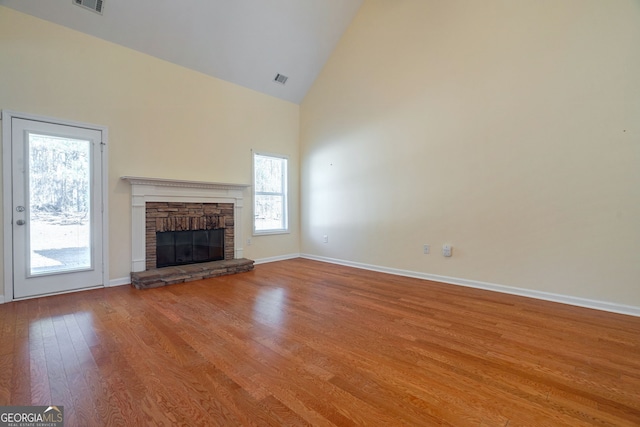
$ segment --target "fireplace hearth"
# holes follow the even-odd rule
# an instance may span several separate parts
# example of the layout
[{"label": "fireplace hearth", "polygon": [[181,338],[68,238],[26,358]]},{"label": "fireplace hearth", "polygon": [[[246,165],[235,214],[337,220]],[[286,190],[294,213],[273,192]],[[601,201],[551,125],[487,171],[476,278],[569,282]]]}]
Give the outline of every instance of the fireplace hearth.
[{"label": "fireplace hearth", "polygon": [[211,278],[232,274],[247,272],[253,270],[254,266],[254,261],[243,258],[241,259],[225,260],[154,269],[147,270],[142,272],[131,272],[131,285],[137,289],[147,289]]}]

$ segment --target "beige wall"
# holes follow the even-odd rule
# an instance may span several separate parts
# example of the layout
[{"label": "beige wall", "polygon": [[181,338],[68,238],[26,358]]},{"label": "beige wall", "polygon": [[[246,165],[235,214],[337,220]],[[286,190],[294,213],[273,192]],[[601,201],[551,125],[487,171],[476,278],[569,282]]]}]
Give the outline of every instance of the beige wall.
[{"label": "beige wall", "polygon": [[[118,177],[129,175],[226,182],[250,183],[251,148],[290,155],[291,235],[252,237],[253,246],[244,245],[246,257],[257,259],[300,252],[298,229],[302,223],[302,252],[332,258],[624,304],[640,306],[640,49],[640,3],[633,0],[440,1],[420,0],[367,0],[304,102],[302,108],[4,8],[0,6],[0,108],[109,126],[110,278],[126,278],[130,269],[130,188]],[[250,234],[250,195],[248,191],[243,225],[246,239]],[[442,243],[454,245],[454,257],[446,260],[438,252]],[[298,217],[297,178],[301,166],[302,218]],[[424,243],[433,245],[431,255],[421,254]],[[299,127],[302,153],[298,151]]]},{"label": "beige wall", "polygon": [[[484,1],[438,0],[367,0],[301,106],[301,213],[303,253],[374,265],[640,307],[640,3],[636,0],[488,0]],[[445,242],[454,246],[453,258],[442,258],[439,247]],[[432,244],[432,254],[422,255],[422,244]]]},{"label": "beige wall", "polygon": [[110,278],[115,279],[127,277],[130,271],[130,186],[118,178],[126,175],[247,184],[251,182],[251,148],[290,156],[291,235],[253,237],[251,246],[246,246],[246,238],[251,236],[251,192],[246,190],[243,224],[245,257],[257,259],[299,252],[298,182],[299,134],[299,106],[261,94],[17,12],[0,6],[0,108],[107,126],[109,130],[109,174]]}]

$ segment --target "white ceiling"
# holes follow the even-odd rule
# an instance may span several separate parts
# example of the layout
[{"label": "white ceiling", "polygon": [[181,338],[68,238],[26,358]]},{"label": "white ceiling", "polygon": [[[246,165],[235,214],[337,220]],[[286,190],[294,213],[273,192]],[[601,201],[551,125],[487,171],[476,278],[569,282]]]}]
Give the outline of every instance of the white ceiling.
[{"label": "white ceiling", "polygon": [[[364,0],[103,0],[103,16],[75,5],[72,0],[0,0],[0,4],[11,8],[142,52],[239,85],[298,104],[301,102]],[[278,73],[290,77],[284,86],[272,81]]]}]

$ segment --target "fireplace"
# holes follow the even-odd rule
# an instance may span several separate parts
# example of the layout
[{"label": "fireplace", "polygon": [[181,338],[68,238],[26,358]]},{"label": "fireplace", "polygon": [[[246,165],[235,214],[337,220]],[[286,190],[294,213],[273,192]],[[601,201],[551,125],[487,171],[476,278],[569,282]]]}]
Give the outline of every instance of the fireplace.
[{"label": "fireplace", "polygon": [[[239,273],[247,272],[253,269],[255,262],[243,257],[242,240],[242,219],[243,193],[250,185],[163,179],[125,176],[121,178],[131,183],[131,217],[132,221],[131,284],[138,289],[145,289]],[[169,246],[173,246],[174,252],[184,251],[181,256],[169,255],[166,261],[161,249],[160,262],[168,265],[158,268],[158,239],[164,247],[165,232],[175,233]],[[202,240],[223,242],[215,248],[202,248]],[[206,261],[200,258],[204,251],[209,256],[223,258],[216,261]]]},{"label": "fireplace", "polygon": [[[243,193],[250,186],[245,184],[236,184],[125,176],[121,178],[131,184],[132,230],[131,272],[141,272],[156,268],[156,233],[167,231],[183,231],[225,228],[225,261],[243,258],[241,221],[243,204]],[[167,215],[163,212],[150,215],[156,215],[155,228],[151,227],[147,217],[147,208],[149,203],[183,203],[187,209],[183,215]],[[207,211],[198,219],[193,219],[189,210],[194,204],[224,204],[224,211],[217,212]],[[167,206],[168,213],[175,208]]]},{"label": "fireplace", "polygon": [[234,222],[235,224],[233,203],[158,202],[145,202],[145,224],[146,270],[157,268],[218,260],[229,260],[234,259],[234,245],[235,237]]}]

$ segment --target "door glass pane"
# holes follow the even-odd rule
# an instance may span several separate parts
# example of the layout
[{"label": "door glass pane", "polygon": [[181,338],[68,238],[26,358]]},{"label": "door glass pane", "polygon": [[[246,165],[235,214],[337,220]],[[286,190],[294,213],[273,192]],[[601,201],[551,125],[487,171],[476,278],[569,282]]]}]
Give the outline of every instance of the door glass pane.
[{"label": "door glass pane", "polygon": [[28,140],[28,172],[29,252],[29,267],[30,275],[48,274],[91,268],[91,235],[90,231],[91,207],[90,153],[91,141],[30,133]]}]

